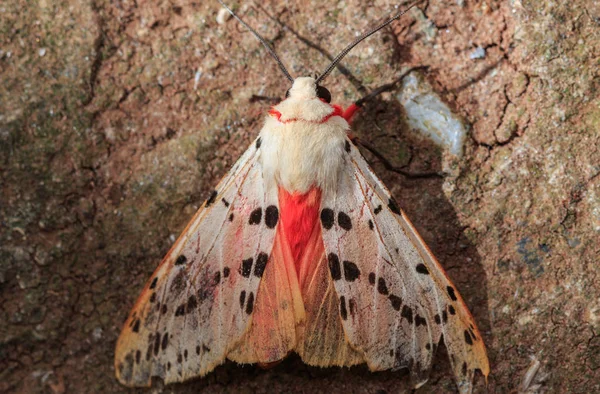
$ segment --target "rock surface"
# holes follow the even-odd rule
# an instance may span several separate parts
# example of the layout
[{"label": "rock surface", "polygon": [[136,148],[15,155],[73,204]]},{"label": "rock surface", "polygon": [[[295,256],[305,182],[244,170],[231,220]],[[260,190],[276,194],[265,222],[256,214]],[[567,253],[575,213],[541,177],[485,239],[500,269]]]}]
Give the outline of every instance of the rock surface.
[{"label": "rock surface", "polygon": [[[146,280],[199,205],[260,129],[270,102],[252,100],[253,95],[282,97],[289,86],[258,41],[231,18],[218,19],[219,4],[198,1],[14,0],[0,5],[0,391],[25,393],[126,392],[114,379],[113,348],[124,319]],[[512,0],[508,1],[430,1],[352,51],[343,62],[347,73],[334,72],[326,81],[335,101],[346,106],[376,87],[394,80],[406,67],[415,67],[441,99],[470,127],[461,158],[456,158],[410,130],[394,91],[367,105],[354,122],[355,133],[378,148],[394,164],[412,172],[445,171],[445,177],[410,178],[387,170],[371,155],[366,154],[448,272],[469,305],[486,341],[492,366],[488,392],[600,392],[600,286],[598,282],[600,245],[600,109],[598,64],[600,60],[600,5],[587,1]],[[361,32],[394,11],[389,1],[271,1],[242,4],[235,9],[274,45],[293,76],[306,75],[324,69],[329,59]],[[411,392],[406,371],[370,374],[365,366],[348,370],[308,368],[295,356],[269,370],[227,363],[205,378],[172,387],[179,392]],[[456,390],[444,351],[438,351],[430,382],[418,392],[452,392]],[[486,392],[482,376],[477,377],[477,392]]]}]

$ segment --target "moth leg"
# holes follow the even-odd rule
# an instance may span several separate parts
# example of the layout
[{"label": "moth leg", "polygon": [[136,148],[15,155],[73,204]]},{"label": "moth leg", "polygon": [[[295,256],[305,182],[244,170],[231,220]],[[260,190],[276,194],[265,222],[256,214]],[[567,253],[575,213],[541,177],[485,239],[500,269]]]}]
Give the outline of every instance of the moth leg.
[{"label": "moth leg", "polygon": [[395,166],[382,154],[371,144],[360,139],[356,136],[352,135],[350,138],[352,142],[356,145],[357,144],[368,150],[370,152],[382,163],[387,170],[398,173],[406,177],[411,179],[428,178],[444,178],[445,174],[442,172],[431,171],[421,172],[411,172],[404,169],[403,167]]},{"label": "moth leg", "polygon": [[268,103],[275,104],[279,103],[282,99],[279,97],[273,97],[253,94],[250,98],[249,101],[251,103],[263,101],[265,101]]},{"label": "moth leg", "polygon": [[360,99],[355,101],[354,105],[360,108],[364,105],[364,103],[369,101],[373,99],[382,93],[393,90],[407,75],[416,70],[423,69],[429,69],[425,66],[418,66],[416,67],[412,67],[406,70],[396,79],[390,83],[382,85]]}]

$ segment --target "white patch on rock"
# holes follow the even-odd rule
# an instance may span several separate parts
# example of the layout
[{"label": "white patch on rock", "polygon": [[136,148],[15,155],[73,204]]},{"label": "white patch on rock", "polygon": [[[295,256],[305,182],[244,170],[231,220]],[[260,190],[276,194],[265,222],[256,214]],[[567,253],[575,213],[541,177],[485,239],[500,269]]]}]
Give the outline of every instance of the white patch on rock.
[{"label": "white patch on rock", "polygon": [[469,58],[473,60],[474,59],[481,59],[485,58],[486,54],[486,50],[482,47],[480,46],[478,47],[470,53]]},{"label": "white patch on rock", "polygon": [[464,140],[466,133],[466,128],[460,118],[452,112],[449,108],[432,89],[430,85],[421,79],[416,72],[412,72],[404,78],[400,93],[396,97],[404,107],[407,115],[407,120],[410,126],[415,129],[424,134],[456,156],[461,156]]}]

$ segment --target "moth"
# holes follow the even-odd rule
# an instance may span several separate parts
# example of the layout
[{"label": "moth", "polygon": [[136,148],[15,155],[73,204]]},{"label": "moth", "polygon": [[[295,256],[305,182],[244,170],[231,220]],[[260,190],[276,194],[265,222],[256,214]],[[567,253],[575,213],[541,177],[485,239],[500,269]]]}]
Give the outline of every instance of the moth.
[{"label": "moth", "polygon": [[341,59],[359,42],[399,18],[402,11],[354,41],[340,53],[319,77],[292,77],[267,42],[220,1],[227,9],[263,43],[291,84],[284,100],[270,109],[260,134],[213,191],[150,278],[127,319],[116,346],[115,365],[117,379],[126,386],[150,386],[152,376],[162,378],[166,384],[206,375],[227,359],[240,363],[270,364],[283,359],[294,351],[309,365],[348,367],[365,362],[372,371],[409,368],[415,388],[426,383],[436,348],[443,338],[460,393],[471,393],[475,370],[480,370],[487,379],[489,367],[485,346],[475,323],[459,293],[383,183],[375,175],[351,139],[349,121],[358,106],[353,104],[346,110],[331,104],[331,93],[321,84]]}]

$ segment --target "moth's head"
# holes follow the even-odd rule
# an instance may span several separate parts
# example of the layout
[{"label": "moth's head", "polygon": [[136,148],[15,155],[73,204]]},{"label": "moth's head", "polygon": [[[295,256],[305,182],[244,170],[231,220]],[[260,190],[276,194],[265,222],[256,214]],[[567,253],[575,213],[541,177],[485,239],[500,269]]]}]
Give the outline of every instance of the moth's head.
[{"label": "moth's head", "polygon": [[286,98],[298,99],[303,100],[308,100],[318,98],[330,104],[331,100],[331,93],[324,87],[317,84],[315,78],[309,77],[299,77],[294,80],[292,87],[286,92]]}]

